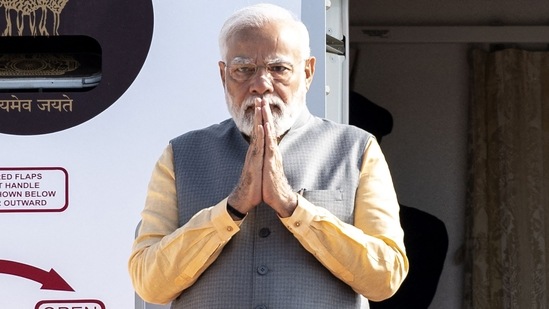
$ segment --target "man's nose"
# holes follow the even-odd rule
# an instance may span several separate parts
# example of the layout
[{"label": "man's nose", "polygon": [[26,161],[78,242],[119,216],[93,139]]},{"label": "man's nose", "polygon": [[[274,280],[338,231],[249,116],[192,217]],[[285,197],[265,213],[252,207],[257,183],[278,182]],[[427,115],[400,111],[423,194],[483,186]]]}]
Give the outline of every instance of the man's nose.
[{"label": "man's nose", "polygon": [[271,92],[274,90],[273,85],[273,81],[272,77],[269,72],[265,67],[258,67],[254,75],[251,79],[250,92],[255,93],[261,94]]}]

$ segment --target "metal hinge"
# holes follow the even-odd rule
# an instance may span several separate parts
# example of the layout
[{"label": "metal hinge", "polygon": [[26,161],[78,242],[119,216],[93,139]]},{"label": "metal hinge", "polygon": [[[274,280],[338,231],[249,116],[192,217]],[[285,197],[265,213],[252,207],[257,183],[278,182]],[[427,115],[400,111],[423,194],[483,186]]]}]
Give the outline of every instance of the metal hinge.
[{"label": "metal hinge", "polygon": [[345,37],[343,37],[343,40],[340,40],[331,36],[327,34],[326,35],[326,52],[327,52],[339,55],[345,55]]}]

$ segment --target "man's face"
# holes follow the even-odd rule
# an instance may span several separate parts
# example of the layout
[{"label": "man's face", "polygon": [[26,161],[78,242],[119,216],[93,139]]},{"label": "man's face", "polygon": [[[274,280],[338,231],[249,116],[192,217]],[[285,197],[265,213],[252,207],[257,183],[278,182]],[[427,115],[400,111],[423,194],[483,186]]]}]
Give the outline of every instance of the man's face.
[{"label": "man's face", "polygon": [[242,30],[230,37],[227,46],[226,62],[219,62],[220,72],[225,90],[226,99],[229,111],[240,130],[245,134],[250,135],[253,126],[254,104],[254,99],[258,97],[264,98],[270,103],[277,135],[281,135],[291,127],[305,106],[305,96],[313,77],[315,58],[304,59],[300,50],[299,37],[290,25],[270,24],[260,29],[248,29]]}]

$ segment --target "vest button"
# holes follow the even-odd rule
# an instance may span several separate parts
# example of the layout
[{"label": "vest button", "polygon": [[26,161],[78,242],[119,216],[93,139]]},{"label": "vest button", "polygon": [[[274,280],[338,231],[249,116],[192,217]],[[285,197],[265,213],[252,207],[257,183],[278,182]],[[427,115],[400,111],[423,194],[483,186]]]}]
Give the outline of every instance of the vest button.
[{"label": "vest button", "polygon": [[256,309],[267,309],[267,306],[265,305],[259,305],[254,308]]},{"label": "vest button", "polygon": [[258,274],[262,275],[266,275],[269,271],[268,267],[264,265],[262,265],[257,268],[257,270]]},{"label": "vest button", "polygon": [[261,228],[259,232],[259,235],[261,238],[265,238],[269,236],[271,232],[269,228]]}]

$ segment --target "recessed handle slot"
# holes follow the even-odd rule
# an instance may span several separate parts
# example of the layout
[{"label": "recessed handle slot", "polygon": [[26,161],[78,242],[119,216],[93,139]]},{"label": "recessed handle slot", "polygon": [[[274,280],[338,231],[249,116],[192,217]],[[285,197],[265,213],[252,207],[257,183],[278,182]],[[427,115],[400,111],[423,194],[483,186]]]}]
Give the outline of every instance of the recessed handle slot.
[{"label": "recessed handle slot", "polygon": [[42,37],[23,36],[19,37],[0,37],[0,92],[28,92],[59,91],[70,92],[91,90],[101,82],[102,72],[101,68],[102,58],[101,47],[95,39],[87,36],[62,36]]}]

